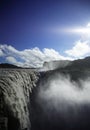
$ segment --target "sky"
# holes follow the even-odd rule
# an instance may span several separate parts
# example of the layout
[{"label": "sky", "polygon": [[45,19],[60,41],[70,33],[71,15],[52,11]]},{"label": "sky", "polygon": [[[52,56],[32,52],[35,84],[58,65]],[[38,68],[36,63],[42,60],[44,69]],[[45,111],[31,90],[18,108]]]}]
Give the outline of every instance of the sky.
[{"label": "sky", "polygon": [[18,66],[29,67],[27,66],[33,67],[37,67],[42,66],[43,62],[47,61],[56,60],[71,60],[81,58],[83,58],[90,55],[90,35],[89,37],[90,31],[90,0],[0,0],[0,62],[7,62],[18,65]]}]

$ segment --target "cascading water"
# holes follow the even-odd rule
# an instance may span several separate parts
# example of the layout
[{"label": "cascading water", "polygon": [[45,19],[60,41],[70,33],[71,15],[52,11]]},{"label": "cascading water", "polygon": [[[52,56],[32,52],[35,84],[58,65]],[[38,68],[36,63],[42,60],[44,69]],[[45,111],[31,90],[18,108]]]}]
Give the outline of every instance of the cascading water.
[{"label": "cascading water", "polygon": [[[29,69],[1,69],[0,72],[0,98],[3,98],[3,116],[7,117],[8,118],[8,122],[9,126],[8,130],[14,129],[17,130],[23,130],[25,129],[30,130],[31,125],[30,122],[29,107],[28,107],[30,103],[30,94],[32,90],[33,87],[35,87],[39,77],[39,73],[35,71],[33,71]],[[1,103],[0,105],[2,105]],[[16,120],[16,124],[15,122]]]},{"label": "cascading water", "polygon": [[[69,70],[55,70],[43,72],[38,72],[34,70],[26,69],[0,69],[0,98],[3,100],[0,100],[0,113],[2,116],[0,119],[4,117],[8,119],[8,130],[83,130],[90,130],[90,71]],[[1,130],[7,130],[5,129],[0,129]]]}]

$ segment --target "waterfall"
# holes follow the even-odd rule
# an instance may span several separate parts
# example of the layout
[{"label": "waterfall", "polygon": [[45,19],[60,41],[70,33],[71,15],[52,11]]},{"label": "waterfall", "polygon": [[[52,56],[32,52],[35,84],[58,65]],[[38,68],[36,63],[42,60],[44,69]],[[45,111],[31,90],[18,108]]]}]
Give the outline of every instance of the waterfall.
[{"label": "waterfall", "polygon": [[8,129],[9,130],[60,130],[58,129],[65,130],[90,130],[90,71],[79,71],[55,70],[39,72],[37,70],[31,69],[0,69],[0,119],[5,119],[8,125]]},{"label": "waterfall", "polygon": [[[8,107],[10,112],[9,116],[10,115],[14,118],[18,120],[19,124],[19,128],[16,128],[19,130],[30,129],[31,125],[30,122],[30,118],[28,105],[30,102],[30,94],[32,91],[33,87],[35,87],[37,82],[39,78],[39,73],[35,71],[33,71],[29,69],[1,69],[0,72],[0,93],[4,94],[3,95],[3,101],[5,105],[4,106],[6,105],[6,108],[7,110]],[[5,116],[9,115],[8,114],[7,111],[6,109],[6,111],[6,115]]]}]

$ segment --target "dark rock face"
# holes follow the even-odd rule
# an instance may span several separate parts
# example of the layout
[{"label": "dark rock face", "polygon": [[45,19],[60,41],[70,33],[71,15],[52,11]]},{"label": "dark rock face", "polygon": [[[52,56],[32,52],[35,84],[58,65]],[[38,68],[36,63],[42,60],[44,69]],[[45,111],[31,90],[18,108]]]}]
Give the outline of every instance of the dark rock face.
[{"label": "dark rock face", "polygon": [[18,66],[6,63],[1,63],[0,66],[0,68],[17,68],[15,69],[19,68],[20,69],[22,67],[18,67]]}]

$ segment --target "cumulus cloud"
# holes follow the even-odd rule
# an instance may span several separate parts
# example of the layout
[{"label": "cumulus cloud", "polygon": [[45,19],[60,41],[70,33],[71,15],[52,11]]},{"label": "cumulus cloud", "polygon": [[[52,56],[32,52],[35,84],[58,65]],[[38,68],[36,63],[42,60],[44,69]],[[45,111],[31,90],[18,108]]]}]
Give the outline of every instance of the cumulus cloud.
[{"label": "cumulus cloud", "polygon": [[[76,41],[73,47],[68,50],[66,50],[64,51],[66,55],[66,56],[61,55],[60,53],[53,49],[45,48],[42,50],[41,50],[37,47],[30,49],[25,49],[21,51],[17,50],[17,49],[10,45],[0,45],[0,57],[6,58],[5,59],[6,61],[10,63],[12,63],[19,66],[26,67],[42,67],[43,63],[46,62],[52,61],[55,60],[71,60],[81,58],[83,58],[90,55],[90,23],[89,23],[85,26],[87,27],[77,28],[72,28],[71,31],[72,29],[71,33],[74,32],[77,34],[81,34],[81,35],[80,39]],[[68,29],[69,33],[71,32]]]},{"label": "cumulus cloud", "polygon": [[80,58],[86,56],[90,54],[90,46],[88,42],[89,41],[82,41],[80,40],[76,42],[75,45],[76,46],[71,47],[73,48],[64,52],[70,56],[77,58]]},{"label": "cumulus cloud", "polygon": [[0,57],[4,56],[4,54],[2,50],[0,48]]},{"label": "cumulus cloud", "polygon": [[80,39],[75,42],[74,46],[70,49],[65,51],[65,53],[69,56],[73,57],[74,58],[82,58],[90,55],[90,23],[88,23],[85,27],[79,28],[77,28],[73,29],[72,27],[72,31],[76,33],[77,35],[79,33],[81,35]]},{"label": "cumulus cloud", "polygon": [[89,24],[88,22],[87,27],[90,27],[90,23]]},{"label": "cumulus cloud", "polygon": [[12,56],[8,56],[7,58],[6,56],[6,61],[13,64],[20,66],[23,66],[23,63],[18,61],[13,57]]},{"label": "cumulus cloud", "polygon": [[6,59],[8,62],[15,63],[17,62],[15,58],[10,56],[8,57],[6,57]]},{"label": "cumulus cloud", "polygon": [[4,56],[5,60],[10,63],[12,63],[19,66],[26,67],[41,67],[45,61],[60,60],[64,60],[66,59],[71,60],[71,58],[62,56],[63,55],[59,55],[61,54],[53,49],[43,48],[45,49],[41,50],[40,49],[36,47],[31,49],[27,49],[20,51],[14,48],[13,46],[9,45],[0,45],[0,49],[3,55],[0,56]]}]

